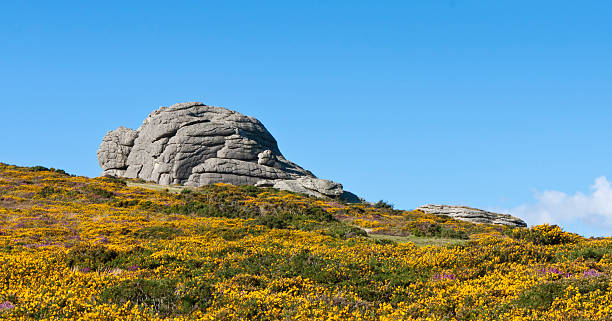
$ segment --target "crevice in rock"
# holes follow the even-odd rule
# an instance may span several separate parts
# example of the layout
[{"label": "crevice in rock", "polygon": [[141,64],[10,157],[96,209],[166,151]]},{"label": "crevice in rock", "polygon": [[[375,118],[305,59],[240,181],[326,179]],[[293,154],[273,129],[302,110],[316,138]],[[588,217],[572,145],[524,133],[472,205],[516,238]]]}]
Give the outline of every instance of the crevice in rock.
[{"label": "crevice in rock", "polygon": [[202,120],[195,120],[184,124],[179,127],[182,128],[190,126],[197,124],[206,123],[210,123],[211,121],[212,120],[204,119]]},{"label": "crevice in rock", "polygon": [[165,138],[170,138],[174,136],[175,136],[178,131],[178,129],[172,131],[165,133],[164,133],[153,140],[152,143],[155,143]]}]

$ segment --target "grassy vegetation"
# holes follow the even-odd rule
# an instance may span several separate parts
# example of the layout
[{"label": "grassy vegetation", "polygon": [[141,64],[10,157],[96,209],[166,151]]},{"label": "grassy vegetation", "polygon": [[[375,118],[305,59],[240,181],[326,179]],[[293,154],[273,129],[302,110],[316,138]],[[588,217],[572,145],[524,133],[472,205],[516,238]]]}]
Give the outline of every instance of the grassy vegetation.
[{"label": "grassy vegetation", "polygon": [[612,310],[612,239],[586,239],[546,224],[527,229],[472,223],[411,211],[398,210],[384,201],[374,204],[345,204],[336,200],[320,199],[271,189],[220,184],[198,188],[161,187],[137,181],[103,178],[92,179],[67,175],[62,171],[43,168],[26,168],[0,164],[0,319],[13,320],[43,319],[128,320],[525,320],[611,320]]},{"label": "grassy vegetation", "polygon": [[161,192],[180,193],[184,191],[192,191],[196,188],[189,187],[172,185],[168,186],[164,186],[152,183],[148,183],[135,180],[118,180],[126,183],[126,185],[132,187],[138,187],[142,188],[149,189]]},{"label": "grassy vegetation", "polygon": [[466,240],[457,239],[451,238],[429,237],[409,236],[399,236],[379,234],[369,234],[369,238],[370,237],[375,240],[385,240],[391,242],[387,244],[400,243],[406,243],[408,242],[413,243],[418,246],[441,246],[452,245],[465,244]]}]

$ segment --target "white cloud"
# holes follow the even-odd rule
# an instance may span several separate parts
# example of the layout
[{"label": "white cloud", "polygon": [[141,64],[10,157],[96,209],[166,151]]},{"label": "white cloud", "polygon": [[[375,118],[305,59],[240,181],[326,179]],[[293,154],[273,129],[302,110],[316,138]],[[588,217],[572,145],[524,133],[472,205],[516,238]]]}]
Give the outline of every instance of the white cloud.
[{"label": "white cloud", "polygon": [[612,189],[610,181],[604,176],[596,178],[591,188],[590,194],[578,193],[571,195],[562,192],[549,190],[541,192],[534,192],[535,203],[525,204],[508,211],[513,215],[520,217],[526,221],[529,225],[535,225],[544,223],[557,224],[562,226],[574,222],[579,221],[595,229],[608,228],[612,228]]}]

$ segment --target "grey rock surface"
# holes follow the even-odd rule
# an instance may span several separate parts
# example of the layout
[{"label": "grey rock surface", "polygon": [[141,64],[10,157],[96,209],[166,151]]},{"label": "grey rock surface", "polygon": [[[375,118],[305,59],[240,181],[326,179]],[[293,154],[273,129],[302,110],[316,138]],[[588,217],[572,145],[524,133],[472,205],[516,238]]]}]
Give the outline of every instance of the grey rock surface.
[{"label": "grey rock surface", "polygon": [[429,204],[421,206],[416,209],[428,214],[443,215],[452,217],[461,220],[476,223],[497,224],[518,227],[525,227],[527,226],[525,222],[519,218],[506,214],[495,213],[473,208],[462,206],[440,205],[433,205]]},{"label": "grey rock surface", "polygon": [[270,187],[322,197],[340,197],[351,194],[344,191],[341,184],[317,178],[309,171],[285,159],[281,153],[274,138],[260,122],[256,119],[225,108],[208,106],[198,102],[176,104],[170,107],[162,107],[152,112],[137,130],[121,127],[107,133],[104,137],[97,154],[99,163],[103,171],[102,176],[138,178],[164,185],[176,184],[196,187],[219,182],[240,185],[244,184]]},{"label": "grey rock surface", "polygon": [[112,176],[123,176],[123,174],[127,168],[127,160],[131,149],[138,134],[136,131],[123,127],[119,127],[118,129],[108,132],[104,137],[101,145],[97,153],[100,166],[105,172],[114,174]]},{"label": "grey rock surface", "polygon": [[328,180],[321,179],[310,177],[301,177],[296,179],[268,180],[263,180],[256,183],[255,186],[266,187],[271,187],[283,190],[286,190],[310,195],[318,197],[329,197],[333,198],[340,197],[347,192],[343,191],[343,188],[341,184]]}]

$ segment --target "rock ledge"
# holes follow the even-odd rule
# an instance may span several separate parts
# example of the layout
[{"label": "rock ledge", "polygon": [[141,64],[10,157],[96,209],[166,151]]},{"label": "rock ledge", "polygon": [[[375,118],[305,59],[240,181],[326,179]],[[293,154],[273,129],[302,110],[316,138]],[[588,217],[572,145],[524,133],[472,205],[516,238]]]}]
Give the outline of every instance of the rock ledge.
[{"label": "rock ledge", "polygon": [[527,225],[524,221],[519,218],[506,214],[500,214],[463,206],[439,205],[433,205],[430,204],[421,206],[416,209],[428,214],[442,215],[449,216],[453,218],[474,223],[497,224],[518,227],[526,227]]}]

